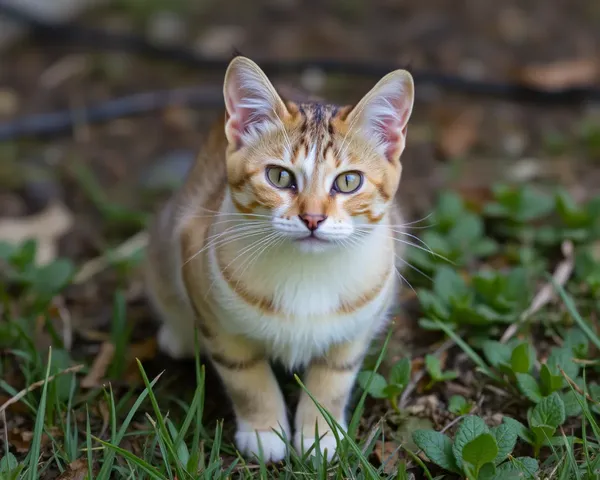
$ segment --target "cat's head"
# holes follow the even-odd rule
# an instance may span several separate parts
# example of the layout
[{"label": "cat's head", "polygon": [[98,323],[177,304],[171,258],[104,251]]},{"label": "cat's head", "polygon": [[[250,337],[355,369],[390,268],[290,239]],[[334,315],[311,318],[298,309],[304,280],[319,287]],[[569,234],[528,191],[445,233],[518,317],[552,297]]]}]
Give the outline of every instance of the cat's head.
[{"label": "cat's head", "polygon": [[298,246],[301,251],[323,251],[336,246],[342,246],[369,233],[374,225],[388,221],[386,214],[394,198],[400,180],[402,168],[400,157],[404,149],[408,122],[413,106],[414,89],[412,77],[407,71],[397,70],[385,76],[354,107],[340,107],[320,103],[300,104],[283,100],[260,68],[248,58],[237,57],[232,60],[225,77],[224,90],[227,118],[225,128],[228,142],[227,167],[231,198],[237,210],[259,221],[268,221],[270,228]]}]

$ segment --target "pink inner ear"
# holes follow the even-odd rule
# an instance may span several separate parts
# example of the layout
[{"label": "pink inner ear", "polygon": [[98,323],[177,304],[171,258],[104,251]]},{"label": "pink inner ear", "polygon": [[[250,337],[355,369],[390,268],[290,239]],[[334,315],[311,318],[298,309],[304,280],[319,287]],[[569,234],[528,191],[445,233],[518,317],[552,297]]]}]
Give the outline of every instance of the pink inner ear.
[{"label": "pink inner ear", "polygon": [[401,141],[406,134],[407,128],[407,118],[408,112],[402,99],[399,99],[392,103],[399,116],[386,116],[379,122],[380,126],[380,133],[385,147],[384,154],[389,161],[393,161],[397,157],[399,149],[401,145]]},{"label": "pink inner ear", "polygon": [[257,126],[269,120],[269,115],[265,113],[264,108],[260,99],[250,96],[242,88],[234,94],[229,94],[226,100],[228,115],[227,125],[228,135],[231,141],[239,148],[243,143],[243,139],[244,135],[250,132],[253,126]]}]

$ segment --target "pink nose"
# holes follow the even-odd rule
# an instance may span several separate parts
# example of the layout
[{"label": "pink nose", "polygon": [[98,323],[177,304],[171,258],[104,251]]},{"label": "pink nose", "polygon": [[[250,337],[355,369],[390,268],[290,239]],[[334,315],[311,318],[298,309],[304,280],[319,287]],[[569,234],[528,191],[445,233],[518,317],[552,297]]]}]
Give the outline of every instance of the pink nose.
[{"label": "pink nose", "polygon": [[320,214],[312,214],[308,213],[299,215],[300,218],[307,227],[311,232],[316,230],[322,222],[326,220],[327,216]]}]

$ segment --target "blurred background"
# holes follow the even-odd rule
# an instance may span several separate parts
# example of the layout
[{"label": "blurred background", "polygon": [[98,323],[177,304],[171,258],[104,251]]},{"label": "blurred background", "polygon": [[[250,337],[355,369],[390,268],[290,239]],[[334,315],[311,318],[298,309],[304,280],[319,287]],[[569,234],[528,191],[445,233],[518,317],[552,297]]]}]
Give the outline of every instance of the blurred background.
[{"label": "blurred background", "polygon": [[[159,46],[182,47],[201,55],[227,60],[235,49],[257,60],[314,59],[349,60],[380,64],[497,83],[519,82],[542,90],[599,84],[600,3],[594,0],[532,0],[527,2],[480,0],[450,2],[439,0],[313,0],[199,1],[169,0],[4,0],[0,4],[13,5],[46,21],[71,21],[80,27],[92,27],[119,34],[136,34]],[[581,196],[599,181],[597,167],[600,156],[600,114],[598,105],[584,102],[562,106],[524,103],[454,92],[435,83],[416,80],[417,100],[404,159],[405,173],[402,189],[408,210],[430,208],[430,197],[443,185],[476,190],[486,187],[492,180],[562,182]],[[98,208],[90,208],[90,186],[81,188],[82,178],[92,176],[107,197],[128,208],[149,212],[156,204],[155,192],[170,188],[185,172],[200,145],[204,129],[216,117],[217,109],[177,105],[133,118],[123,117],[90,126],[83,114],[68,131],[46,137],[7,135],[0,142],[0,217],[20,217],[42,209],[51,198],[59,196],[78,217],[74,228],[82,231],[63,243],[60,250],[72,257],[83,258],[97,251],[104,236],[95,220]],[[91,107],[132,94],[188,87],[204,88],[218,105],[223,70],[183,66],[180,62],[149,58],[126,48],[105,49],[103,45],[79,39],[56,40],[50,35],[32,38],[0,14],[0,122],[10,122],[25,115]],[[351,103],[360,97],[379,77],[328,73],[311,67],[298,75],[273,76],[275,83],[292,85],[341,103]]]},{"label": "blurred background", "polygon": [[[34,237],[38,252],[24,247],[11,260],[26,266],[18,279],[34,284],[50,298],[74,277],[64,294],[54,297],[47,313],[33,310],[35,350],[43,352],[60,337],[65,352],[94,363],[81,386],[100,386],[109,364],[116,389],[140,381],[134,358],[152,361],[157,354],[139,273],[145,239],[143,230],[152,211],[184,178],[222,104],[221,87],[226,64],[235,51],[272,66],[291,60],[321,60],[325,63],[354,62],[353,72],[308,66],[271,76],[276,86],[298,88],[343,104],[354,103],[386,72],[404,66],[416,76],[416,102],[409,128],[400,198],[409,219],[423,218],[431,213],[440,190],[457,192],[475,210],[493,197],[492,186],[502,183],[566,188],[578,202],[597,194],[600,176],[600,1],[596,0],[416,0],[193,0],[0,0],[0,258],[9,257],[3,242],[17,244]],[[9,385],[26,386],[17,369],[5,368],[0,375]],[[40,263],[54,261],[52,269],[31,275],[28,256],[35,255]],[[3,312],[21,313],[29,307],[16,297]],[[47,314],[59,333],[44,330],[40,318]],[[412,334],[399,323],[397,337],[404,341]],[[533,219],[537,210],[549,210],[546,206],[527,205]],[[117,343],[107,361],[105,345]],[[15,21],[18,12],[27,13],[25,21]],[[44,374],[38,365],[34,378]],[[586,88],[592,95],[576,94]],[[26,423],[15,416],[19,428]],[[70,264],[55,261],[64,257]]]}]

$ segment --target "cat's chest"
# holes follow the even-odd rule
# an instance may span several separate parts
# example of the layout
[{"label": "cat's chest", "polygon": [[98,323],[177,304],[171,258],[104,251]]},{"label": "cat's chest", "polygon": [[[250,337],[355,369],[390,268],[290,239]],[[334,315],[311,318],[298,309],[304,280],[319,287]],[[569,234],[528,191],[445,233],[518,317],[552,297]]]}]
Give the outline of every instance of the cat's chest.
[{"label": "cat's chest", "polygon": [[321,270],[298,272],[266,269],[262,277],[256,276],[251,284],[239,282],[234,276],[223,272],[216,261],[212,263],[216,293],[214,300],[220,323],[231,332],[247,336],[263,343],[272,356],[291,366],[305,363],[314,356],[324,354],[331,344],[351,340],[373,328],[382,318],[394,284],[393,266],[382,264],[379,269],[365,261],[365,267],[353,273],[341,269],[336,272]]}]

